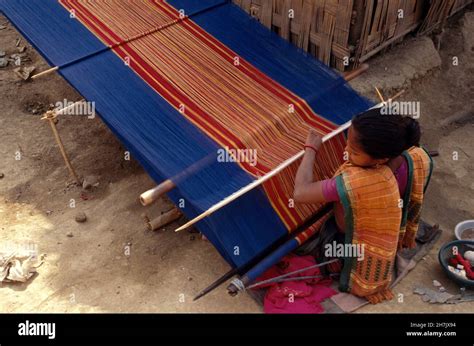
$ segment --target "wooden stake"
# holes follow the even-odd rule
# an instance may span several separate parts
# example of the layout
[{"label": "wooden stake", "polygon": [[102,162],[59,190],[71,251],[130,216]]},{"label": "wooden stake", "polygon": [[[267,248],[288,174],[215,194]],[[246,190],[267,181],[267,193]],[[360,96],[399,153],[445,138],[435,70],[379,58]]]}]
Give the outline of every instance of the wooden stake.
[{"label": "wooden stake", "polygon": [[149,231],[153,231],[159,229],[164,226],[165,226],[181,217],[182,215],[181,211],[176,208],[173,208],[173,209],[167,212],[152,220],[147,222],[147,227]]},{"label": "wooden stake", "polygon": [[36,79],[43,76],[50,74],[58,70],[59,70],[59,66],[58,66],[51,68],[45,71],[44,71],[32,76],[31,79]]},{"label": "wooden stake", "polygon": [[56,118],[56,114],[52,111],[48,111],[42,118],[42,120],[48,120],[52,130],[55,138],[60,150],[66,165],[68,169],[70,174],[75,180],[78,185],[81,185],[81,182],[78,177],[72,166],[72,165],[68,157],[57,129],[54,120]]},{"label": "wooden stake", "polygon": [[375,89],[380,100],[380,102],[384,102],[384,100],[383,96],[380,91],[376,86]]}]

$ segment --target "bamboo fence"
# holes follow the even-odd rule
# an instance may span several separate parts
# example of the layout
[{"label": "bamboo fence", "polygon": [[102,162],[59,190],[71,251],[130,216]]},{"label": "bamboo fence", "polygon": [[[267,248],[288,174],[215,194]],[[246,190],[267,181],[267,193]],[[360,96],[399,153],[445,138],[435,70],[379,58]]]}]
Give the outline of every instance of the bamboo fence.
[{"label": "bamboo fence", "polygon": [[305,51],[310,53],[326,64],[343,71],[348,67],[352,68],[357,66],[390,45],[398,42],[410,33],[427,34],[444,24],[446,18],[458,12],[473,2],[473,0],[232,0],[239,6],[267,27]]}]

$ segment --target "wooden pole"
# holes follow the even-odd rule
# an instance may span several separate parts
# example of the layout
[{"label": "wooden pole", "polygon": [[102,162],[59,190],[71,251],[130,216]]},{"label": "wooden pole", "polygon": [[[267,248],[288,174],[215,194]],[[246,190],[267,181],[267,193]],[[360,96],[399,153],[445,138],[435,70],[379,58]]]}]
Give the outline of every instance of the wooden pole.
[{"label": "wooden pole", "polygon": [[[278,174],[287,167],[304,156],[304,149],[298,153],[285,161],[268,173],[234,193],[212,206],[207,210],[195,218],[191,220],[174,231],[178,232],[191,226],[237,199],[248,192],[259,186],[273,177]],[[351,121],[348,121],[337,129],[326,135],[321,139],[323,143],[329,140],[347,129],[351,126]],[[400,96],[405,91],[403,90],[392,97],[388,102]],[[386,104],[386,102],[382,102],[371,108],[371,109],[380,107]]]},{"label": "wooden pole", "polygon": [[375,88],[376,92],[380,100],[380,102],[384,102],[384,100],[383,96],[380,91],[376,86]]},{"label": "wooden pole", "polygon": [[152,220],[147,222],[147,228],[149,231],[153,231],[165,226],[181,217],[182,215],[181,211],[176,208],[173,208],[173,209],[163,214]]},{"label": "wooden pole", "polygon": [[369,64],[365,63],[358,68],[344,74],[344,79],[348,82],[356,78],[368,70],[369,66]]},{"label": "wooden pole", "polygon": [[64,146],[60,137],[54,121],[57,115],[52,111],[48,111],[42,118],[42,120],[48,120],[54,135],[56,141],[58,145],[66,165],[68,169],[70,174],[75,180],[78,185],[81,185],[81,182],[72,166],[72,165],[65,150]]},{"label": "wooden pole", "polygon": [[141,203],[143,206],[147,206],[151,204],[156,200],[176,187],[176,186],[172,181],[168,179],[163,182],[154,188],[147,191],[141,194],[139,198]]},{"label": "wooden pole", "polygon": [[36,79],[43,76],[50,74],[58,70],[59,70],[59,66],[55,66],[57,67],[54,67],[44,71],[32,76],[31,79]]}]

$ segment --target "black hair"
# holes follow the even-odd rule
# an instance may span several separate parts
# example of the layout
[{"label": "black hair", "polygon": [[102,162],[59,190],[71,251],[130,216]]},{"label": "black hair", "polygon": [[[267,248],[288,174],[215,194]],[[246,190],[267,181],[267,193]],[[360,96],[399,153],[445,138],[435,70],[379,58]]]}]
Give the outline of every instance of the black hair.
[{"label": "black hair", "polygon": [[404,151],[414,146],[419,146],[421,131],[418,121],[410,117],[404,117],[399,114],[384,114],[383,108],[374,108],[358,115],[353,118],[352,125],[356,131],[357,135],[356,139],[366,153],[375,159],[394,158],[400,155]]}]

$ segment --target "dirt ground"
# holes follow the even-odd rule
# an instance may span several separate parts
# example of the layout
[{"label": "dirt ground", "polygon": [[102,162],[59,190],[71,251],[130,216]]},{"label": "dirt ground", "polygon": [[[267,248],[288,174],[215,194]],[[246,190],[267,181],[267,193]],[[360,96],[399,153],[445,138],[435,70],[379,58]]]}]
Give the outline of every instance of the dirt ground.
[{"label": "dirt ground", "polygon": [[[135,160],[124,160],[124,148],[99,118],[91,120],[82,117],[62,116],[58,128],[78,175],[97,177],[99,185],[86,193],[72,184],[48,124],[39,118],[49,105],[65,99],[72,101],[81,99],[80,95],[55,73],[31,83],[19,81],[13,72],[12,62],[6,68],[0,68],[0,172],[5,175],[0,180],[0,241],[31,241],[38,244],[40,252],[46,255],[44,263],[33,278],[25,284],[0,284],[0,312],[261,312],[261,308],[245,293],[233,298],[227,295],[224,285],[196,303],[191,298],[203,288],[227,271],[229,267],[209,243],[196,234],[172,232],[177,223],[157,232],[145,231],[142,215],[156,216],[171,206],[165,198],[147,209],[137,202],[138,194],[155,185]],[[432,280],[437,279],[453,294],[460,289],[449,282],[439,268],[437,256],[440,245],[454,238],[452,229],[460,221],[474,218],[474,165],[472,159],[474,155],[473,117],[447,126],[443,125],[443,119],[473,105],[474,87],[474,50],[468,43],[462,20],[453,20],[441,44],[441,68],[412,82],[401,100],[421,101],[421,121],[424,132],[422,143],[432,150],[439,150],[440,156],[435,159],[435,170],[423,212],[423,219],[430,223],[438,223],[445,232],[435,247],[394,290],[404,296],[403,303],[393,301],[363,308],[359,312],[474,312],[474,302],[455,305],[430,305],[412,293],[415,285],[432,286]],[[16,42],[22,36],[0,15],[0,24],[7,27],[0,31],[0,49],[10,55],[17,52]],[[26,55],[32,60],[26,66],[35,65],[39,72],[48,68],[42,58],[22,39],[19,46],[26,45]],[[89,219],[81,225],[74,220],[77,212],[85,212]],[[459,57],[459,66],[452,65],[453,56]],[[453,151],[459,152],[459,160],[453,160]],[[70,207],[71,199],[76,201],[75,209]],[[387,96],[393,91],[384,89]]]}]

